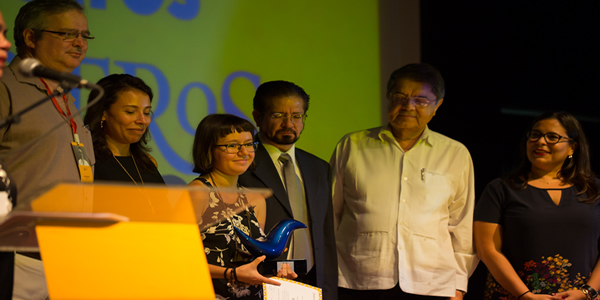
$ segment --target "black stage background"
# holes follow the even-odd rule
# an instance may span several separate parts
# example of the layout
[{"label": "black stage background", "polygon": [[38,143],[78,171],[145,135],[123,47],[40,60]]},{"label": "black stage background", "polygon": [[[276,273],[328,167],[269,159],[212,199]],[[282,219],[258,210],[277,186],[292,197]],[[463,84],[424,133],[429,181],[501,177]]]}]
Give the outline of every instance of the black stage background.
[{"label": "black stage background", "polygon": [[[446,81],[447,88],[445,100],[430,124],[430,128],[464,143],[470,151],[474,161],[476,181],[476,192],[479,196],[488,182],[514,168],[519,162],[518,144],[533,118],[544,111],[563,110],[574,115],[580,120],[590,142],[593,168],[596,173],[600,172],[600,116],[598,110],[600,79],[600,5],[598,1],[421,1],[421,50],[422,62],[430,63],[440,69]],[[471,278],[467,299],[483,299],[483,287],[487,271],[481,262],[476,272]]]}]

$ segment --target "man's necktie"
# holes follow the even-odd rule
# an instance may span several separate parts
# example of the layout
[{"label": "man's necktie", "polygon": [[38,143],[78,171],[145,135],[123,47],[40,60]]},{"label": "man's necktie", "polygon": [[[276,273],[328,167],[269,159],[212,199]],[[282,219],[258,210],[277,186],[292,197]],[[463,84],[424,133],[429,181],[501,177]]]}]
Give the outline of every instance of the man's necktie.
[{"label": "man's necktie", "polygon": [[[294,165],[288,153],[282,153],[279,158],[283,165],[283,172],[285,184],[293,215],[295,219],[309,226],[307,207],[306,203],[303,198],[302,191],[299,178],[296,174]],[[307,271],[309,271],[313,265],[311,252],[312,246],[312,242],[310,238],[310,228],[305,229],[298,229],[293,232],[293,250],[292,257],[295,259],[307,259]]]}]

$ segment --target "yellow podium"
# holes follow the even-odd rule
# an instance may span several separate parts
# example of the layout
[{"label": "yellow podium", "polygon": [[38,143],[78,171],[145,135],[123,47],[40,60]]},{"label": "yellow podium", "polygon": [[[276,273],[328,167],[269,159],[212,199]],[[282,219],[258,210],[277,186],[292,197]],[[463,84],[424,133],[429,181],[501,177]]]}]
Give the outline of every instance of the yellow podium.
[{"label": "yellow podium", "polygon": [[135,186],[91,184],[60,184],[32,202],[27,209],[16,209],[0,223],[0,250],[40,251],[46,274],[49,293],[52,300],[74,299],[215,299],[197,221],[202,213],[202,204],[208,197],[208,189],[199,188],[158,186],[139,188]]}]

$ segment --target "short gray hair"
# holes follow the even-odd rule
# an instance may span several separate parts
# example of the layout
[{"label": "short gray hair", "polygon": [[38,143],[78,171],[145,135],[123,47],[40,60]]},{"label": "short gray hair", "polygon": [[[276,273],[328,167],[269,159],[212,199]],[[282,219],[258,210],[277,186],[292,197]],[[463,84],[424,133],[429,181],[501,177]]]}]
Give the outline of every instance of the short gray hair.
[{"label": "short gray hair", "polygon": [[26,53],[27,49],[23,33],[26,29],[34,30],[36,39],[40,39],[43,30],[46,25],[46,17],[50,15],[59,14],[72,10],[76,10],[83,13],[84,9],[77,1],[71,0],[33,0],[24,5],[20,10],[15,20],[14,33],[15,44],[19,57]]}]

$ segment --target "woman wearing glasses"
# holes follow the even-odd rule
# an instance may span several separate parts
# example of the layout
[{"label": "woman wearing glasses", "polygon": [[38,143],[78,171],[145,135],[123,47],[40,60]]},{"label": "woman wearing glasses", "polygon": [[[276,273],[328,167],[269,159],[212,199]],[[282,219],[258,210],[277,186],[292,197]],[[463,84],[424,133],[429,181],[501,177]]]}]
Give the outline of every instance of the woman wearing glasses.
[{"label": "woman wearing glasses", "polygon": [[496,179],[487,185],[475,210],[474,234],[477,253],[490,271],[486,285],[485,299],[595,299],[600,286],[600,269],[598,265],[600,234],[599,182],[595,177],[590,167],[588,143],[580,124],[572,115],[564,112],[545,113],[534,121],[521,146],[522,162],[516,172],[504,179]]},{"label": "woman wearing glasses", "polygon": [[[262,282],[278,285],[280,283],[262,276],[257,270],[257,265],[264,260],[264,256],[236,268],[231,262],[247,259],[251,256],[234,233],[233,225],[254,238],[264,237],[263,227],[266,215],[265,198],[245,196],[244,190],[238,183],[238,176],[242,174],[253,164],[256,143],[254,142],[255,128],[249,121],[230,114],[213,114],[204,118],[197,128],[193,148],[194,172],[200,173],[199,177],[192,181],[189,185],[215,188],[209,195],[209,199],[204,206],[202,216],[226,216],[225,220],[212,225],[201,233],[215,292],[219,296],[230,299],[262,299]],[[298,276],[285,263],[277,276],[293,279]],[[237,188],[239,193],[220,193],[218,189]],[[242,207],[242,211],[236,214],[230,212],[240,210]]]}]

